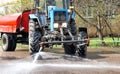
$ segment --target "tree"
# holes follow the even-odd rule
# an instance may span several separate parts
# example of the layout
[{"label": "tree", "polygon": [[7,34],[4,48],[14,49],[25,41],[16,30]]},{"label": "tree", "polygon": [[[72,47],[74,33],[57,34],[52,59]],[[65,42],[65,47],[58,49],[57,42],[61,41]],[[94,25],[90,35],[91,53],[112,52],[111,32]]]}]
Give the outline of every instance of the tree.
[{"label": "tree", "polygon": [[[106,45],[104,41],[103,30],[106,25],[109,29],[112,34],[111,24],[110,19],[114,17],[116,12],[115,13],[116,9],[116,2],[117,4],[118,0],[76,0],[74,1],[76,10],[76,15],[77,13],[79,17],[86,23],[91,26],[94,26],[96,28],[101,44],[102,45]],[[87,9],[85,8],[92,8],[90,7],[94,8],[89,10],[92,10],[93,13],[90,14],[94,14],[93,18],[92,19],[90,18],[85,18],[83,15],[83,11]],[[90,12],[91,11],[87,11],[85,12],[89,14]],[[78,11],[80,12],[77,12]],[[114,38],[113,39],[114,41]]]},{"label": "tree", "polygon": [[34,1],[35,0],[21,0],[21,9],[22,11],[26,9],[32,9]]},{"label": "tree", "polygon": [[10,14],[17,13],[21,12],[27,8],[27,9],[31,9],[33,5],[33,0],[14,0],[16,1],[12,1],[4,4],[0,6],[0,7],[4,9],[5,10],[1,10],[0,13],[2,15]]}]

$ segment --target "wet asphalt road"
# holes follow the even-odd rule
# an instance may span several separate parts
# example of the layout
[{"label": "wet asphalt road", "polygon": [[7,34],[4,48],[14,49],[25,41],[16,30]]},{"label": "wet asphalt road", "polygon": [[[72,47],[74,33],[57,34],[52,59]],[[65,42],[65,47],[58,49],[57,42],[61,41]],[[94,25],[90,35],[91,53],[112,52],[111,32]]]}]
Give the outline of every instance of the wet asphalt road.
[{"label": "wet asphalt road", "polygon": [[[15,52],[4,52],[0,50],[0,74],[120,74],[120,49],[118,48],[88,48],[88,54],[86,59],[75,56],[64,55],[62,50],[57,49],[59,50],[49,50],[49,52],[41,52],[42,60],[37,60],[34,64],[32,57],[29,55],[28,50],[22,48],[18,48]],[[57,53],[58,52],[60,53]]]}]

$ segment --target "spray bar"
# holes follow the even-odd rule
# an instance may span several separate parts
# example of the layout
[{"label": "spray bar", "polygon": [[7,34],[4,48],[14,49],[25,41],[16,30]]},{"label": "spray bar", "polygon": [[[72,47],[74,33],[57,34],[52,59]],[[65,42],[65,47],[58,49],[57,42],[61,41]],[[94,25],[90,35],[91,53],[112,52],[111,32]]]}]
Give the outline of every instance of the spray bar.
[{"label": "spray bar", "polygon": [[39,43],[43,45],[46,44],[54,44],[67,43],[72,43],[83,42],[87,40],[85,39],[83,40],[75,40],[63,41],[59,41],[47,42],[41,42]]}]

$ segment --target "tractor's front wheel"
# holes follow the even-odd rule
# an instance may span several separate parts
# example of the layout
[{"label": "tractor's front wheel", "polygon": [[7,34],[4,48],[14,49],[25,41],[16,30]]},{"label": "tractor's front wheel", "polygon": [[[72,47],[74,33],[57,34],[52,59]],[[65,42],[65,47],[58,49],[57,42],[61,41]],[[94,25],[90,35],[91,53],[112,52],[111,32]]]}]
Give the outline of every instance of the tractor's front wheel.
[{"label": "tractor's front wheel", "polygon": [[33,54],[38,52],[40,48],[39,42],[41,37],[41,35],[40,31],[39,31],[35,28],[35,24],[36,25],[34,20],[30,20],[29,23],[29,48],[30,54]]},{"label": "tractor's front wheel", "polygon": [[76,51],[76,48],[74,44],[65,43],[63,46],[64,46],[65,55],[66,54],[71,55],[75,55]]}]

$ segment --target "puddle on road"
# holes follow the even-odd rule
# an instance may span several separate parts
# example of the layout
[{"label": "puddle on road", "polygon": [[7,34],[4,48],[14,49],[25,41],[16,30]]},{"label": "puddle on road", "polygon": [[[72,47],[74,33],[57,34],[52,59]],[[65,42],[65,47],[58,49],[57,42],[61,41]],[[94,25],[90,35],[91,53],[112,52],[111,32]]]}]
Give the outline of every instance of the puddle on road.
[{"label": "puddle on road", "polygon": [[[0,63],[0,70],[2,74],[8,74],[6,73],[13,74],[18,74],[21,72],[23,72],[23,73],[21,73],[22,74],[26,74],[26,73],[29,74],[29,72],[30,72],[35,69],[41,70],[39,69],[41,68],[45,68],[47,70],[49,66],[52,70],[52,68],[56,68],[60,69],[59,68],[71,69],[75,68],[73,69],[87,69],[85,68],[90,69],[111,69],[109,70],[114,69],[120,69],[120,64],[110,64],[106,62],[98,62],[94,60],[86,59],[75,56],[66,55],[62,54],[58,54],[45,52],[41,52],[42,60],[38,60],[34,62],[32,61],[25,61],[31,58],[26,58],[22,60],[15,61],[15,62],[4,63]],[[26,72],[24,73],[24,72],[24,70]]]}]

